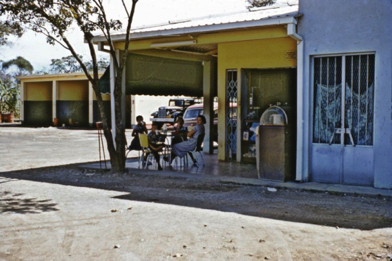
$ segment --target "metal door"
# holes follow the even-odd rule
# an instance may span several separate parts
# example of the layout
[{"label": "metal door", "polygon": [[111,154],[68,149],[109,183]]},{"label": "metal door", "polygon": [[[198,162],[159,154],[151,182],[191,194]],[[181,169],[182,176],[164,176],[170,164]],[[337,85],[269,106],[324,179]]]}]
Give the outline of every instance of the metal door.
[{"label": "metal door", "polygon": [[313,110],[313,127],[311,151],[311,181],[334,183],[373,185],[373,146],[374,98],[374,53],[365,55],[349,55],[322,57],[314,57],[313,62],[313,95],[314,99]]}]

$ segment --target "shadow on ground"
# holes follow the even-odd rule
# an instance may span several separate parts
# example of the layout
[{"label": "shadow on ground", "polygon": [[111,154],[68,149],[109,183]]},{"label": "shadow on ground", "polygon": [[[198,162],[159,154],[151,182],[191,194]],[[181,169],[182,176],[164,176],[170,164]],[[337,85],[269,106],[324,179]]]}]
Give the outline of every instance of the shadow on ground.
[{"label": "shadow on ground", "polygon": [[[0,180],[5,183],[7,179],[19,179],[43,182],[126,192],[127,194],[117,197],[119,199],[158,203],[215,210],[227,212],[233,212],[246,215],[289,221],[337,227],[352,228],[367,230],[392,226],[391,198],[354,196],[341,194],[337,195],[324,192],[320,193],[291,189],[280,189],[276,191],[264,186],[256,186],[228,183],[198,175],[170,175],[157,171],[147,171],[143,173],[135,173],[130,170],[125,173],[112,173],[103,171],[80,168],[80,164],[0,173],[4,180]],[[37,213],[57,210],[56,205],[49,200],[27,199],[17,195],[11,195],[2,193],[0,199],[2,212]],[[6,207],[3,202],[7,202]]]},{"label": "shadow on ground", "polygon": [[51,199],[46,199],[28,198],[23,194],[18,194],[12,193],[8,191],[0,191],[0,213],[8,213],[31,214],[39,214],[43,212],[58,211],[57,204],[53,203]]}]

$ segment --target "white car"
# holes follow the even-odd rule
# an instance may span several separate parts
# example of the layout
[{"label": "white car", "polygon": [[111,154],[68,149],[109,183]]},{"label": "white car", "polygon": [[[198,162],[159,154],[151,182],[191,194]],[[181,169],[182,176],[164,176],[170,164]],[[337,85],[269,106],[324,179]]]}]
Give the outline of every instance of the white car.
[{"label": "white car", "polygon": [[[191,126],[195,126],[196,124],[196,120],[198,115],[203,115],[203,104],[198,104],[190,106],[186,109],[186,110],[183,117],[184,121],[184,126],[189,128]],[[214,124],[213,129],[214,137],[214,141],[217,141],[217,132],[218,112],[218,108],[217,104],[214,104]]]}]

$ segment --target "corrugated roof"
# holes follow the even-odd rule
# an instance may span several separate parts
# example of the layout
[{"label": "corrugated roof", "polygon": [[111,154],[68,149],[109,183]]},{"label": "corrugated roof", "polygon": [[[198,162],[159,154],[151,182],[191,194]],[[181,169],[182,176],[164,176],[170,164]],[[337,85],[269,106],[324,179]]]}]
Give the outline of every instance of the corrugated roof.
[{"label": "corrugated roof", "polygon": [[285,4],[287,5],[273,6],[265,8],[252,9],[246,12],[224,14],[212,16],[197,18],[190,19],[186,21],[171,21],[167,24],[148,27],[137,28],[131,31],[133,33],[138,33],[155,31],[159,31],[179,29],[198,27],[227,24],[253,21],[257,21],[265,19],[281,18],[290,17],[294,17],[298,12],[298,4],[293,5],[289,5]]},{"label": "corrugated roof", "polygon": [[[286,18],[294,18],[298,13],[298,0],[287,0],[285,1],[279,1],[274,5],[267,7],[249,9],[241,12],[212,15],[206,17],[192,18],[180,21],[169,21],[165,24],[145,26],[132,29],[131,36],[133,39],[140,38],[145,38],[165,35],[198,32],[239,28],[242,23],[248,27],[267,25],[270,24],[289,23]],[[123,32],[118,32],[119,33],[112,38],[115,40],[122,40]],[[104,36],[96,36],[95,38],[96,42],[105,41]],[[271,19],[271,23],[266,22]]]}]

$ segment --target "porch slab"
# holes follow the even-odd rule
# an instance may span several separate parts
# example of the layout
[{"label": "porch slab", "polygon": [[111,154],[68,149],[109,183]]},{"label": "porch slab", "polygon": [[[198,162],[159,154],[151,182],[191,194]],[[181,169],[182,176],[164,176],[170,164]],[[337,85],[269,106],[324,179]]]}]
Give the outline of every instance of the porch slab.
[{"label": "porch slab", "polygon": [[[223,183],[229,183],[254,186],[261,186],[279,189],[289,189],[309,191],[321,193],[354,195],[372,197],[392,197],[392,190],[383,189],[379,189],[371,187],[337,184],[332,184],[312,182],[300,182],[290,181],[286,182],[264,179],[258,179],[256,164],[240,164],[236,162],[229,162],[217,161],[217,154],[204,154],[205,165],[197,167],[191,165],[185,166],[174,160],[172,165],[163,165],[163,171],[157,170],[157,164],[154,163],[145,169],[139,163],[137,158],[127,158],[126,167],[129,173],[144,175],[162,175],[170,177],[182,177],[192,179],[209,179]],[[105,162],[96,162],[95,163],[83,164],[79,166],[82,168],[101,169],[105,169]],[[106,162],[106,168],[110,169],[110,162]]]}]

